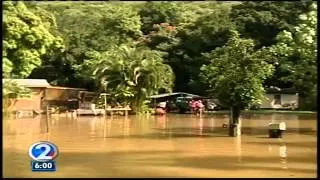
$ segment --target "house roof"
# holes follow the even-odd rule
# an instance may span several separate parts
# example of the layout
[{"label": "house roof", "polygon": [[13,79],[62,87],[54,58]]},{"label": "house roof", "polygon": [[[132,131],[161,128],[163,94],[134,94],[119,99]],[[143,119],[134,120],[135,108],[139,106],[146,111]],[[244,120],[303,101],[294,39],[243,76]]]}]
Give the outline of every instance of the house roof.
[{"label": "house roof", "polygon": [[166,97],[179,95],[183,96],[196,97],[201,97],[198,95],[192,94],[181,92],[177,92],[173,93],[166,93],[157,95],[153,95],[148,98],[152,98],[153,99]]},{"label": "house roof", "polygon": [[152,98],[160,98],[164,97],[173,96],[178,94],[180,93],[162,93],[164,94],[153,95],[149,97]]},{"label": "house roof", "polygon": [[40,87],[54,89],[70,89],[84,91],[87,89],[79,88],[62,87],[60,86],[52,86],[48,83],[46,79],[3,79],[3,84],[6,81],[11,81],[15,82],[19,85],[31,88],[35,88]]},{"label": "house roof", "polygon": [[27,87],[51,87],[51,86],[47,81],[46,79],[3,79],[3,84],[6,81],[11,81],[15,82],[19,85]]},{"label": "house roof", "polygon": [[67,87],[55,86],[51,86],[47,88],[54,89],[69,89],[82,91],[86,89],[80,88],[73,88]]}]

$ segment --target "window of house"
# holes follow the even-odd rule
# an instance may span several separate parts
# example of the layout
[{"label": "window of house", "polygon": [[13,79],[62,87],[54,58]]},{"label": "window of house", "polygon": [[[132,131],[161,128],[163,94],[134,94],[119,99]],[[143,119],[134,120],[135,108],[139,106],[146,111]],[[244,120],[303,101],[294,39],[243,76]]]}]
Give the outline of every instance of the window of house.
[{"label": "window of house", "polygon": [[274,104],[282,105],[281,104],[281,95],[280,94],[276,94],[275,96],[274,94]]}]

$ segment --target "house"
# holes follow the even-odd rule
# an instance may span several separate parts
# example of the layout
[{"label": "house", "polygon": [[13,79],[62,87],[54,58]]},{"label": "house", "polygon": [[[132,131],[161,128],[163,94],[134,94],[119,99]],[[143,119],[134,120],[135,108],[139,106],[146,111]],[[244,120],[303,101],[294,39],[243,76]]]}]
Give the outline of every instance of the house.
[{"label": "house", "polygon": [[80,92],[85,91],[85,89],[79,88],[74,88],[55,86],[51,86],[46,89],[46,93],[44,99],[45,103],[43,104],[46,105],[42,108],[45,108],[47,104],[46,103],[51,106],[65,106],[69,108],[70,109],[77,109],[81,100],[79,96]]},{"label": "house", "polygon": [[3,83],[5,83],[8,81],[12,81],[18,84],[19,85],[29,88],[33,91],[30,97],[19,98],[11,99],[8,109],[12,111],[16,111],[21,110],[26,111],[31,110],[40,111],[44,105],[43,102],[43,97],[45,96],[45,92],[48,87],[50,87],[50,85],[46,80],[40,79],[3,79]]},{"label": "house", "polygon": [[[17,83],[18,85],[26,87],[31,89],[32,93],[30,97],[18,98],[13,99],[9,105],[8,109],[11,111],[31,111],[42,112],[46,111],[47,105],[66,106],[73,109],[77,109],[81,101],[84,102],[85,101],[84,96],[89,93],[92,94],[92,92],[88,92],[84,89],[78,88],[73,88],[56,86],[52,86],[44,79],[11,79],[9,80]],[[3,79],[3,83],[4,83],[10,79]],[[82,97],[81,99],[80,94]]]},{"label": "house", "polygon": [[295,109],[299,107],[299,95],[295,88],[286,88],[282,89],[274,87],[265,88],[266,94],[260,106],[260,108],[269,109]]}]

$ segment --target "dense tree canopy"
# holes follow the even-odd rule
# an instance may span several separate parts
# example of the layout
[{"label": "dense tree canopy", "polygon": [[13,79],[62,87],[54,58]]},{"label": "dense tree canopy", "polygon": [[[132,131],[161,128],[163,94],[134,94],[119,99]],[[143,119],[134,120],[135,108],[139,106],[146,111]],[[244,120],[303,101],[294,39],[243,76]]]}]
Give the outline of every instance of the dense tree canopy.
[{"label": "dense tree canopy", "polygon": [[[271,48],[271,50],[278,65],[278,69],[282,72],[280,77],[282,81],[291,83],[298,89],[302,98],[307,98],[305,99],[309,102],[305,102],[307,107],[315,109],[316,107],[316,99],[317,77],[317,4],[315,3],[310,6],[309,12],[300,15],[299,18],[300,18],[299,23],[292,31],[284,31],[280,33],[277,37],[278,43]],[[305,108],[303,103],[301,106]]]},{"label": "dense tree canopy", "polygon": [[[87,57],[86,54],[91,51],[95,51],[102,52],[126,42],[139,38],[142,34],[140,30],[141,26],[140,18],[136,10],[125,4],[101,2],[89,3],[91,4],[76,2],[72,3],[68,2],[61,2],[57,3],[40,3],[42,7],[55,14],[57,24],[60,32],[65,41],[66,48],[65,52],[56,54],[50,58],[45,67],[40,68],[31,76],[35,78],[41,77],[47,72],[53,72],[46,76],[49,80],[61,85],[88,88],[94,90],[93,82],[83,77],[78,67],[82,65]],[[62,76],[58,74],[64,74]]]},{"label": "dense tree canopy", "polygon": [[263,49],[259,51],[254,51],[254,43],[252,40],[239,38],[239,35],[235,30],[232,36],[226,45],[222,46],[221,48],[217,48],[212,52],[205,55],[211,60],[210,64],[201,66],[202,76],[205,82],[209,84],[210,92],[219,99],[226,105],[230,107],[235,107],[242,109],[256,103],[259,103],[264,94],[263,80],[272,74],[273,66],[267,63],[268,55],[267,50]]},{"label": "dense tree canopy", "polygon": [[[316,61],[317,32],[316,25],[315,2],[307,1],[279,2],[221,2],[211,1],[209,2],[4,2],[3,41],[3,77],[36,78],[45,78],[52,84],[63,86],[86,88],[92,91],[103,91],[114,92],[114,97],[140,106],[148,95],[155,93],[173,90],[208,96],[218,96],[229,105],[246,106],[258,100],[263,91],[261,87],[276,86],[280,88],[296,87],[307,103],[315,100],[317,78]],[[231,66],[242,67],[248,71],[235,71]],[[256,77],[251,81],[242,82],[244,77]],[[242,62],[252,63],[252,67],[243,65]],[[275,68],[270,76],[269,65]],[[311,110],[314,106],[309,104],[304,107]],[[213,66],[222,71],[212,71]],[[105,90],[102,85],[107,82],[108,86]],[[262,69],[252,68],[260,65]],[[241,43],[243,47],[234,46]],[[223,81],[224,77],[231,81]],[[207,81],[201,81],[205,76]],[[230,97],[235,98],[231,102]]]},{"label": "dense tree canopy", "polygon": [[[176,74],[175,91],[185,91],[186,88],[190,93],[203,94],[206,92],[199,90],[204,88],[204,85],[199,81],[197,81],[201,65],[209,63],[205,59],[201,58],[201,53],[208,52],[225,44],[229,38],[230,32],[234,27],[229,17],[229,13],[231,9],[230,5],[219,4],[215,3],[201,3],[180,3],[177,8],[177,4],[167,3],[164,5],[173,7],[159,13],[164,16],[168,16],[171,14],[175,14],[175,21],[163,19],[155,24],[146,36],[148,41],[147,45],[151,48],[159,50],[166,54],[166,62],[172,67],[175,74]],[[145,11],[151,11],[149,7],[144,7]],[[180,13],[175,12],[178,8],[179,7]],[[158,7],[164,4],[156,4]],[[151,7],[156,8],[156,6]]]},{"label": "dense tree canopy", "polygon": [[4,2],[4,10],[3,31],[4,35],[3,44],[3,76],[8,77],[13,76],[21,78],[27,77],[32,71],[32,70],[41,65],[43,56],[50,53],[56,49],[62,48],[62,39],[50,33],[48,29],[48,24],[44,22],[41,18],[28,9],[22,2]]},{"label": "dense tree canopy", "polygon": [[153,25],[156,24],[164,23],[168,23],[171,25],[178,25],[181,19],[181,6],[178,6],[177,2],[154,2],[150,1],[146,3],[145,7],[141,9],[139,13],[142,18],[141,19],[143,25],[142,26],[142,31],[146,34],[148,34],[153,29]]},{"label": "dense tree canopy", "polygon": [[168,91],[172,90],[174,79],[173,80],[174,75],[169,65],[163,64],[163,60],[160,53],[144,47],[136,47],[133,45],[122,45],[101,54],[97,52],[91,54],[91,58],[87,61],[84,66],[88,73],[97,82],[101,92],[107,92],[111,95],[134,105],[133,107],[140,107],[147,98],[147,97],[157,93],[162,87]]},{"label": "dense tree canopy", "polygon": [[299,15],[303,13],[307,12],[311,2],[309,1],[298,1],[294,2],[284,1],[261,1],[259,2],[247,1],[233,7],[230,15],[237,27],[237,28],[244,37],[254,39],[257,46],[260,47],[265,46],[269,46],[276,43],[276,39],[277,34],[283,30],[291,30],[297,24]]}]

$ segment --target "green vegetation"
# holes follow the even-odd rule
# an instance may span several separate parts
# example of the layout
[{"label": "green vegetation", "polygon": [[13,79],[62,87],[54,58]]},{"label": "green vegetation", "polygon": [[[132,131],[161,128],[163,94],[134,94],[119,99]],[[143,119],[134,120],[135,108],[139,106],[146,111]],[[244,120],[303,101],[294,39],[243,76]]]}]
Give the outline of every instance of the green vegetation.
[{"label": "green vegetation", "polygon": [[233,109],[232,122],[236,125],[240,110],[259,102],[265,87],[275,86],[281,88],[295,87],[301,95],[300,108],[306,110],[316,110],[316,100],[317,72],[316,64],[317,48],[317,3],[312,1],[274,2],[238,2],[234,3],[210,1],[204,2],[45,2],[4,2],[3,41],[3,78],[45,78],[52,84],[64,86],[83,88],[93,91],[110,93],[112,99],[124,104],[130,104],[136,112],[147,111],[147,96],[157,93],[179,91],[214,97]]},{"label": "green vegetation", "polygon": [[254,50],[254,43],[252,40],[239,38],[239,35],[235,30],[232,36],[225,46],[218,48],[206,55],[211,61],[210,65],[205,65],[200,69],[203,71],[202,76],[205,82],[208,83],[211,93],[221,101],[226,106],[231,108],[230,125],[230,136],[236,136],[241,135],[239,123],[240,111],[245,108],[258,103],[263,98],[264,94],[263,82],[268,76],[272,75],[273,66],[265,61],[268,57],[265,49],[257,50],[259,51]]},{"label": "green vegetation", "polygon": [[[47,55],[49,55],[56,51],[60,51],[63,47],[63,39],[58,36],[53,35],[49,30],[54,29],[54,22],[44,18],[44,14],[39,13],[41,17],[32,12],[23,2],[4,2],[4,12],[3,31],[4,35],[3,42],[2,58],[3,64],[3,78],[25,78],[29,76],[33,70],[42,65],[42,59]],[[5,111],[15,101],[14,99],[18,97],[29,96],[31,92],[29,88],[20,87],[15,83],[11,81],[5,81],[3,84],[3,91],[4,107]]]},{"label": "green vegetation", "polygon": [[62,38],[57,37],[50,33],[50,29],[52,25],[48,22],[43,21],[40,17],[36,15],[31,11],[21,2],[4,2],[4,11],[3,32],[5,35],[3,41],[3,77],[16,77],[23,78],[28,77],[33,70],[41,65],[41,57],[52,52],[53,51],[62,47]]},{"label": "green vegetation", "polygon": [[317,105],[316,94],[317,96],[317,26],[317,8],[316,4],[311,4],[309,13],[301,14],[299,17],[299,24],[291,31],[284,31],[280,33],[277,37],[277,43],[272,47],[271,51],[274,55],[274,60],[277,64],[278,68],[281,73],[281,77],[280,78],[282,81],[291,83],[299,90],[302,101],[301,107],[306,110],[311,109],[315,110]]},{"label": "green vegetation", "polygon": [[121,46],[101,54],[97,53],[91,55],[91,58],[87,60],[84,66],[88,74],[92,74],[92,79],[96,80],[101,92],[105,91],[115,97],[121,102],[125,102],[125,104],[129,104],[139,112],[139,108],[141,108],[147,99],[147,97],[157,93],[162,88],[168,91],[172,90],[174,78],[173,80],[174,75],[169,65],[164,64],[161,56],[159,52],[151,50],[145,47],[132,47],[125,45]]}]

